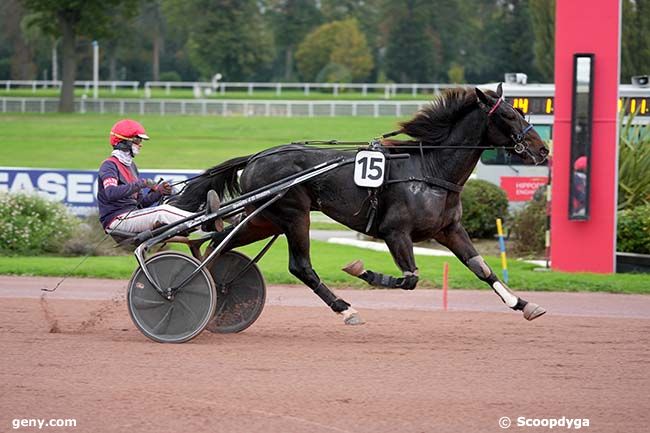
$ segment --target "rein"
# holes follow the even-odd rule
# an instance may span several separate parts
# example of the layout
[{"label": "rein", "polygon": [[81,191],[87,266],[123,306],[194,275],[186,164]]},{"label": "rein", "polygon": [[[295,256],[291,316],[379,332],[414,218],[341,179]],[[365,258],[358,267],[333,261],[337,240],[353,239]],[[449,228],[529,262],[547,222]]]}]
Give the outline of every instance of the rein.
[{"label": "rein", "polygon": [[[400,130],[396,130],[383,134],[376,139],[369,141],[341,141],[333,139],[331,140],[314,140],[296,141],[289,143],[293,145],[316,146],[329,146],[336,147],[342,150],[353,150],[360,146],[372,146],[376,148],[393,149],[404,149],[419,150],[422,157],[424,157],[424,150],[451,150],[455,149],[470,150],[483,150],[496,149],[511,150],[518,154],[526,153],[530,154],[528,147],[525,142],[525,136],[533,128],[533,124],[528,124],[521,132],[509,135],[514,143],[512,146],[466,146],[448,145],[444,146],[436,145],[426,145],[420,140],[385,140],[388,138],[396,136],[403,132]],[[185,180],[172,183],[171,186],[181,185],[202,177],[211,177],[216,175],[227,168],[217,168],[189,178]],[[504,100],[500,97],[497,101],[489,110],[480,101],[479,103],[487,112],[488,119],[494,114]],[[260,153],[251,156],[251,160],[258,157],[277,153],[298,150],[296,149],[279,149],[277,151],[265,154]],[[455,190],[455,184],[451,184],[446,186],[439,185],[451,190]]]},{"label": "rein", "polygon": [[228,170],[228,167],[223,167],[219,168],[214,168],[210,170],[205,172],[178,182],[171,183],[170,186],[175,186],[187,183],[196,179],[203,177],[211,177],[216,175],[224,171]]}]

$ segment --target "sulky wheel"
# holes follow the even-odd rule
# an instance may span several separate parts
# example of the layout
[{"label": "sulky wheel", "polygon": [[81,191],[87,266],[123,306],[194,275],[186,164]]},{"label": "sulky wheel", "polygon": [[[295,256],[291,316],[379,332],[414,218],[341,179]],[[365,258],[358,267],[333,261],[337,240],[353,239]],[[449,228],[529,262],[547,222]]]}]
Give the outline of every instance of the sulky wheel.
[{"label": "sulky wheel", "polygon": [[219,333],[235,333],[243,331],[255,322],[261,313],[264,306],[266,295],[265,283],[262,274],[256,264],[251,261],[247,256],[235,251],[229,251],[215,259],[210,266],[210,271],[216,285],[218,294],[217,307],[214,319],[208,324],[207,329],[212,332]]},{"label": "sulky wheel", "polygon": [[[178,290],[171,301],[163,297],[147,279],[142,269],[138,266],[129,283],[127,297],[129,312],[134,323],[144,335],[155,341],[165,343],[183,343],[197,336],[203,330],[214,315],[217,302],[217,295],[213,281],[208,270],[204,268],[186,284]],[[177,285],[199,267],[200,261],[179,252],[168,251],[155,254],[146,261],[147,269],[163,290]]]}]

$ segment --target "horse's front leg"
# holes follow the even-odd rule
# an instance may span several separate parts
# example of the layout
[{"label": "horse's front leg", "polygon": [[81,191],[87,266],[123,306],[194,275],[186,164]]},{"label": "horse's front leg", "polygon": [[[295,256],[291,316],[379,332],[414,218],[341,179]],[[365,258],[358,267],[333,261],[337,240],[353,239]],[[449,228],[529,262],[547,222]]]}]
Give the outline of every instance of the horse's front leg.
[{"label": "horse's front leg", "polygon": [[451,225],[436,235],[435,239],[443,245],[450,249],[477,277],[490,285],[495,292],[507,306],[514,310],[522,310],[524,317],[528,320],[532,320],[544,314],[546,310],[538,305],[524,300],[513,293],[506,285],[501,282],[484,260],[477,252],[464,228],[459,222]]},{"label": "horse's front leg", "polygon": [[400,288],[406,290],[411,290],[415,288],[419,278],[414,256],[412,240],[408,234],[400,231],[392,231],[383,237],[395,262],[404,275],[401,277],[395,277],[364,269],[362,260],[357,260],[347,265],[343,269],[344,271],[365,281],[371,285],[387,288]]}]

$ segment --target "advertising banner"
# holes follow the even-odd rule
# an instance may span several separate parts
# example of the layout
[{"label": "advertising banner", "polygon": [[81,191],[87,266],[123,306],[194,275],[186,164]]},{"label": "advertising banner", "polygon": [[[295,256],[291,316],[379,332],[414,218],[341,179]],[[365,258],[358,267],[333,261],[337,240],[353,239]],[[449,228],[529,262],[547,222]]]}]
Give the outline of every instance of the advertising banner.
[{"label": "advertising banner", "polygon": [[[0,192],[19,193],[35,193],[55,201],[62,202],[77,216],[85,216],[97,212],[97,172],[92,170],[43,169],[12,167],[0,167]],[[162,178],[167,181],[174,182],[182,181],[201,173],[201,170],[184,170],[160,169],[158,170],[140,170],[140,177],[145,178],[150,178],[157,181]]]},{"label": "advertising banner", "polygon": [[507,193],[509,201],[518,202],[531,200],[535,192],[541,187],[546,185],[548,181],[548,178],[544,176],[526,177],[525,176],[519,177],[513,176],[515,177],[502,176],[500,179],[500,187]]}]

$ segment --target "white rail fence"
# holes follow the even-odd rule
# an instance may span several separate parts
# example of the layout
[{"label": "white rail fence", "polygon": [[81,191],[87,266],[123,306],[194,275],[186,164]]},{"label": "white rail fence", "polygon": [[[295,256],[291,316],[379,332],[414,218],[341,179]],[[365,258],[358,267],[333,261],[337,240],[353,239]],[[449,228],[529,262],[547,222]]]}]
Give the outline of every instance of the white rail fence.
[{"label": "white rail fence", "polygon": [[[116,113],[122,114],[196,115],[245,116],[298,117],[331,116],[369,116],[374,117],[387,116],[396,117],[412,115],[426,102],[408,101],[305,101],[295,100],[291,101],[261,100],[217,100],[139,99],[81,99],[75,100],[75,111],[81,113]],[[52,113],[58,111],[59,98],[19,98],[8,97],[0,99],[0,113]]]},{"label": "white rail fence", "polygon": [[[57,89],[61,87],[63,81],[57,80],[0,80],[0,89],[3,89],[7,92],[17,89],[30,88],[34,93],[39,89],[53,88]],[[138,91],[140,83],[137,81],[98,81],[98,87],[103,88],[109,88],[111,93],[115,93],[117,89],[128,88],[136,92]],[[93,80],[79,80],[75,82],[75,87],[83,87],[86,92],[90,92],[94,85]]]},{"label": "white rail fence", "polygon": [[224,95],[229,91],[245,91],[252,96],[256,90],[274,91],[278,97],[286,90],[300,90],[304,95],[308,95],[313,91],[325,91],[337,96],[344,91],[352,91],[366,97],[370,91],[375,94],[382,93],[386,99],[399,94],[409,94],[416,96],[421,93],[438,94],[444,89],[455,87],[457,85],[445,84],[391,84],[363,83],[301,83],[257,82],[168,82],[161,81],[148,81],[144,83],[145,95],[151,95],[151,88],[161,88],[165,90],[165,94],[170,94],[172,88],[180,88],[193,89],[195,95],[217,93]]},{"label": "white rail fence", "polygon": [[[414,96],[421,94],[436,95],[446,88],[456,87],[456,85],[448,84],[426,84],[422,83],[400,84],[386,83],[382,84],[374,83],[305,83],[300,82],[292,83],[266,82],[222,82],[148,81],[143,86],[146,97],[150,97],[152,89],[164,89],[165,94],[171,94],[172,89],[184,89],[193,90],[195,97],[202,97],[207,94],[217,93],[224,95],[230,91],[245,92],[251,96],[257,91],[272,91],[279,96],[285,91],[301,91],[304,95],[308,95],[313,91],[327,92],[337,96],[344,92],[353,92],[366,97],[369,93],[382,94],[385,99],[401,94],[410,94]],[[0,88],[8,92],[12,90],[29,88],[35,93],[38,89],[55,88],[61,88],[61,81],[43,80],[0,80]],[[140,82],[136,81],[99,81],[97,85],[101,88],[110,88],[111,92],[115,93],[117,89],[128,88],[138,93]],[[75,87],[83,87],[87,93],[93,89],[93,80],[80,80],[75,82]]]}]

